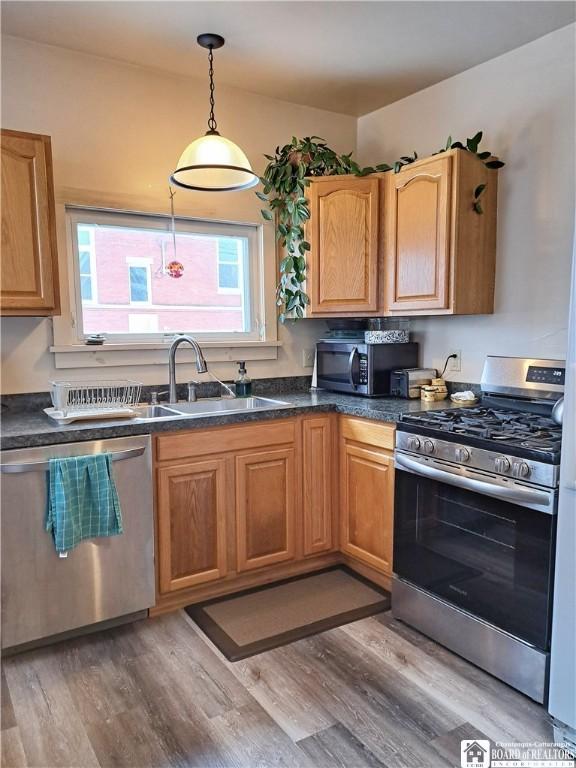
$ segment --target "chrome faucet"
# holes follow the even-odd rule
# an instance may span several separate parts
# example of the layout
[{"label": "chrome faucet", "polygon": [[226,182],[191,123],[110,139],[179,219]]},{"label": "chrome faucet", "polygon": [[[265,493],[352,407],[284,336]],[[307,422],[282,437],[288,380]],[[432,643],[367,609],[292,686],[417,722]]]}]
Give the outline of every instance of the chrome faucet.
[{"label": "chrome faucet", "polygon": [[209,370],[200,347],[196,341],[191,336],[185,335],[180,335],[175,338],[170,347],[169,352],[169,403],[173,404],[177,402],[176,384],[176,351],[181,344],[185,342],[191,345],[194,350],[196,357],[196,368],[198,373],[205,373]]}]

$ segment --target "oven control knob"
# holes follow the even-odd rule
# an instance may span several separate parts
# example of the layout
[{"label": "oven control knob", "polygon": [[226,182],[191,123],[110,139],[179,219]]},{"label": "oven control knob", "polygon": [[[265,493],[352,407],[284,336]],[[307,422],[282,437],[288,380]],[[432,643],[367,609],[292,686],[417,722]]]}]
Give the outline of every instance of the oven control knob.
[{"label": "oven control knob", "polygon": [[530,474],[530,466],[525,462],[515,462],[513,466],[513,476],[520,478],[528,477]]},{"label": "oven control knob", "polygon": [[410,437],[407,442],[407,446],[409,450],[413,450],[415,451],[419,450],[421,444],[419,438],[415,437]]},{"label": "oven control knob", "polygon": [[455,453],[457,461],[464,462],[469,461],[470,457],[470,452],[464,447],[457,447]]},{"label": "oven control knob", "polygon": [[505,473],[509,471],[511,467],[510,462],[505,456],[495,458],[495,468],[497,472],[501,473]]},{"label": "oven control knob", "polygon": [[425,440],[424,445],[424,449],[427,454],[431,454],[434,453],[435,449],[435,445],[433,441],[431,440]]}]

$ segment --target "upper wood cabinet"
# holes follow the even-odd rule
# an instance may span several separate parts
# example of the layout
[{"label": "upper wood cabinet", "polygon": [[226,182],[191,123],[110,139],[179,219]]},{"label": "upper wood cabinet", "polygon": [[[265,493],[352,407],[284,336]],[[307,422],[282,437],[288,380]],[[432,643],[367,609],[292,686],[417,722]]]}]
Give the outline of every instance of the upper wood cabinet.
[{"label": "upper wood cabinet", "polygon": [[59,289],[51,151],[50,137],[7,130],[1,130],[1,193],[2,197],[1,238],[0,312],[4,315],[27,315],[32,316],[53,315],[59,313]]},{"label": "upper wood cabinet", "polygon": [[307,235],[311,247],[308,264],[307,289],[310,298],[309,317],[376,314],[378,310],[379,236],[379,182],[377,178],[361,178],[350,176],[338,176],[311,180],[307,193],[310,204],[310,218],[307,229]]},{"label": "upper wood cabinet", "polygon": [[393,523],[394,507],[394,460],[392,451],[394,440],[394,426],[380,425],[354,418],[340,417],[340,527],[341,533],[340,548],[345,554],[368,565],[387,576],[392,574]]},{"label": "upper wood cabinet", "polygon": [[[382,178],[386,196],[385,211],[385,289],[384,306],[385,314],[480,314],[493,312],[496,236],[497,171],[487,169],[482,162],[466,151],[453,150],[407,166],[397,174],[389,173]],[[487,186],[481,202],[484,212],[480,215],[473,210],[474,191],[481,183]]]},{"label": "upper wood cabinet", "polygon": [[427,163],[424,167],[417,169],[412,168],[390,177],[389,186],[391,196],[389,214],[389,259],[386,265],[391,287],[388,308],[392,310],[418,309],[447,309],[449,300],[448,283],[450,260],[450,210],[448,205],[451,179],[451,158],[443,158]]},{"label": "upper wood cabinet", "polygon": [[[493,313],[496,239],[497,171],[487,169],[482,161],[469,152],[455,149],[407,165],[399,173],[387,172],[364,177],[336,176],[311,179],[307,192],[310,205],[310,219],[307,224],[306,235],[311,247],[307,265],[307,291],[310,301],[306,317],[393,315],[478,314]],[[476,213],[473,208],[475,189],[482,184],[487,185],[481,200],[483,214]]]}]

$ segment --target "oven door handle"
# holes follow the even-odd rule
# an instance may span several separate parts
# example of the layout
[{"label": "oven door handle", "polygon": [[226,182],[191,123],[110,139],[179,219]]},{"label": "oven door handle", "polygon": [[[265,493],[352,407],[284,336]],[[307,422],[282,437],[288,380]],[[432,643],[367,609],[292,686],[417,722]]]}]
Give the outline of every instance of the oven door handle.
[{"label": "oven door handle", "polygon": [[531,504],[546,507],[543,511],[549,514],[554,514],[554,509],[552,503],[552,495],[536,490],[516,486],[512,488],[484,481],[478,480],[426,465],[418,461],[397,453],[395,457],[395,463],[397,467],[408,470],[416,474],[468,490],[475,491],[479,493],[523,505]]}]

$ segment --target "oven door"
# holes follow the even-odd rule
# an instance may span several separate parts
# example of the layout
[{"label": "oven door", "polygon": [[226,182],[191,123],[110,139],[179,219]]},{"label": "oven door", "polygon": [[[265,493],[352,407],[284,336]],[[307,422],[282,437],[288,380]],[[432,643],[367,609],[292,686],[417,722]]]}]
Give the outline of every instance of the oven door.
[{"label": "oven door", "polygon": [[352,343],[317,342],[317,383],[318,387],[337,391],[364,394],[368,394],[368,378],[367,374],[368,358],[365,346]]},{"label": "oven door", "polygon": [[448,464],[444,474],[440,463],[396,452],[394,570],[397,576],[543,650],[549,649],[555,527],[554,494],[543,489],[542,495],[549,494],[549,513],[522,506],[522,494],[532,489],[520,485],[504,488],[500,499],[496,488],[488,488],[491,495],[486,495],[475,488],[484,481],[476,479],[470,487],[461,487],[462,469],[452,465],[455,475],[450,476]]}]

